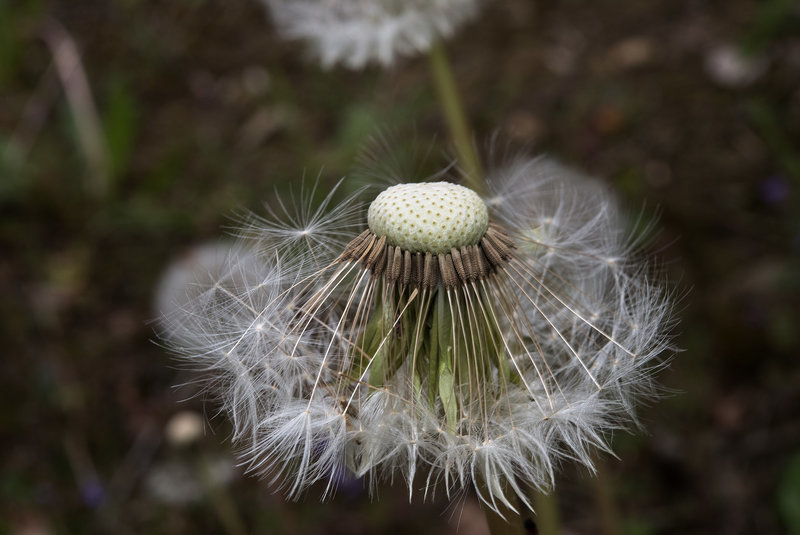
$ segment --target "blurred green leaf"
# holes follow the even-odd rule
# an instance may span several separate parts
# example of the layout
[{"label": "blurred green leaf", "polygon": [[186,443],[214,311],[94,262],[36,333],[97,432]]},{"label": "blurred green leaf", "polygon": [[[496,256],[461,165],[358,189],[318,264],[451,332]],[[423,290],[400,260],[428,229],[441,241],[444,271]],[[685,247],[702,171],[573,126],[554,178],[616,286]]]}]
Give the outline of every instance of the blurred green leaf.
[{"label": "blurred green leaf", "polygon": [[138,124],[137,119],[138,106],[125,78],[118,74],[112,76],[109,85],[107,98],[103,115],[103,124],[111,162],[111,169],[112,175],[117,181],[127,168],[133,148],[133,144]]},{"label": "blurred green leaf", "polygon": [[621,532],[625,535],[650,535],[656,532],[652,525],[643,519],[637,518],[628,518],[625,522]]},{"label": "blurred green leaf", "polygon": [[12,139],[7,139],[0,135],[0,201],[17,198],[21,195],[25,188],[25,180],[24,176],[25,164],[24,158],[17,145]]},{"label": "blurred green leaf", "polygon": [[344,167],[363,146],[368,136],[374,132],[376,128],[382,121],[382,112],[370,103],[354,103],[346,109],[339,129],[337,133],[337,140],[338,156]]},{"label": "blurred green leaf", "polygon": [[751,26],[742,39],[742,44],[745,51],[751,53],[755,53],[765,48],[772,42],[785,34],[796,31],[798,21],[797,0],[767,0],[758,3],[758,10]]},{"label": "blurred green leaf", "polygon": [[635,169],[630,168],[621,171],[613,178],[614,186],[620,191],[624,193],[626,197],[635,198],[641,198],[644,193],[645,180],[643,175]]},{"label": "blurred green leaf", "polygon": [[438,384],[439,395],[444,409],[448,429],[456,430],[458,420],[458,407],[455,395],[455,380],[453,367],[451,361],[453,357],[453,324],[449,307],[445,301],[444,292],[438,291],[434,313],[438,315],[437,322],[438,348]]},{"label": "blurred green leaf", "polygon": [[40,10],[39,0],[30,0],[19,2],[14,2],[10,0],[0,0],[0,84],[5,84],[12,80],[17,72],[24,55],[24,31],[30,26],[28,21],[36,19]]},{"label": "blurred green leaf", "polygon": [[784,130],[785,126],[782,120],[782,116],[768,100],[761,98],[754,98],[746,103],[745,109],[752,124],[760,136],[767,145],[778,163],[794,182],[800,185],[800,158],[793,143],[789,138]]},{"label": "blurred green leaf", "polygon": [[800,534],[800,453],[797,453],[789,462],[780,485],[777,498],[779,511],[781,518],[784,523],[788,533],[792,535],[796,535]]}]

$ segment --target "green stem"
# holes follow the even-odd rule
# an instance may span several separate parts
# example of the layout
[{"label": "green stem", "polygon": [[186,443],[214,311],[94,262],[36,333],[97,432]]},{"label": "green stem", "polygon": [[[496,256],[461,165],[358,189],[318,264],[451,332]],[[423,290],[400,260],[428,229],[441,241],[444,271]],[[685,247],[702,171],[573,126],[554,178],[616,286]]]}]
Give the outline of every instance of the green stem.
[{"label": "green stem", "polygon": [[477,155],[472,142],[472,134],[468,124],[461,99],[458,92],[456,82],[442,42],[437,42],[430,49],[429,58],[432,75],[440,103],[442,107],[455,148],[467,182],[470,187],[480,194],[486,193],[480,161]]},{"label": "green stem", "polygon": [[594,492],[602,529],[603,535],[615,535],[620,532],[619,523],[619,517],[615,502],[613,488],[610,481],[607,466],[603,459],[596,459],[595,466],[597,470],[596,477],[591,478],[592,486]]},{"label": "green stem", "polygon": [[[511,490],[509,484],[502,484],[503,492],[514,505],[517,511],[511,509],[498,500],[496,502],[497,508],[496,512],[485,504],[482,505],[489,529],[491,535],[529,535],[534,532],[529,530],[529,526],[533,528],[533,524],[530,518],[530,510],[519,501]],[[486,483],[480,483],[481,492],[486,496],[489,492]]]},{"label": "green stem", "polygon": [[538,491],[534,491],[532,496],[534,508],[536,512],[535,520],[539,535],[557,535],[561,533],[561,525],[557,497],[554,490],[548,494]]},{"label": "green stem", "polygon": [[517,503],[517,508],[522,514],[513,511],[498,501],[497,506],[500,511],[495,511],[484,505],[482,510],[486,516],[486,522],[489,526],[489,533],[492,535],[531,535],[527,525],[533,525],[529,518],[531,512],[525,507],[521,507]]},{"label": "green stem", "polygon": [[530,533],[526,528],[524,519],[516,513],[507,509],[503,509],[502,516],[495,511],[485,506],[484,507],[485,515],[489,529],[490,535],[527,535]]}]

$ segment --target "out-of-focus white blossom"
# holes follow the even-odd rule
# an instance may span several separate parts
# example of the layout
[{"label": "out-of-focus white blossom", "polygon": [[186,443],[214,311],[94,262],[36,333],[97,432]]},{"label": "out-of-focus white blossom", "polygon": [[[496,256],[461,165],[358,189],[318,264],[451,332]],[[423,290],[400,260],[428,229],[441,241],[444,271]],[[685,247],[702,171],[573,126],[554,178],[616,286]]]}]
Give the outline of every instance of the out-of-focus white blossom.
[{"label": "out-of-focus white blossom", "polygon": [[167,423],[164,432],[167,442],[172,445],[180,447],[189,445],[199,440],[203,436],[204,422],[202,416],[196,412],[190,411],[180,411],[171,417]]},{"label": "out-of-focus white blossom", "polygon": [[764,75],[770,65],[768,57],[760,53],[747,54],[738,46],[728,43],[723,43],[710,48],[705,54],[705,65],[706,71],[713,81],[725,87],[738,88],[743,88],[751,85]]},{"label": "out-of-focus white blossom", "polygon": [[145,478],[145,488],[154,498],[166,504],[175,505],[188,505],[200,502],[210,492],[219,487],[223,487],[230,484],[236,474],[233,460],[227,457],[215,457],[210,459],[200,460],[194,463],[189,460],[170,460],[157,463],[152,466]]},{"label": "out-of-focus white blossom", "polygon": [[437,39],[449,37],[463,24],[477,14],[481,0],[264,0],[269,8],[276,28],[284,37],[305,41],[313,54],[325,68],[338,64],[354,69],[359,69],[370,63],[378,63],[385,67],[393,64],[398,57],[414,55],[428,50]]},{"label": "out-of-focus white blossom", "polygon": [[[636,398],[654,393],[653,372],[662,365],[659,356],[669,348],[670,300],[636,256],[638,244],[607,187],[548,160],[521,158],[488,174],[489,194],[481,201],[460,202],[475,195],[464,188],[457,195],[438,197],[431,183],[396,189],[374,208],[367,226],[364,209],[353,198],[330,210],[332,192],[320,210],[282,205],[286,216],[255,221],[248,230],[250,246],[237,248],[206,289],[169,319],[166,335],[190,366],[204,370],[209,384],[232,417],[236,439],[251,470],[270,475],[294,497],[321,480],[331,492],[343,473],[399,481],[429,497],[439,488],[450,497],[471,486],[490,508],[514,507],[513,494],[530,507],[523,484],[549,490],[556,464],[568,458],[592,468],[591,449],[607,449],[607,433],[635,422]],[[396,232],[418,234],[413,251],[386,239]],[[489,224],[471,211],[488,210]],[[442,248],[438,238],[447,235],[453,242]],[[375,233],[394,222],[392,232]]]}]

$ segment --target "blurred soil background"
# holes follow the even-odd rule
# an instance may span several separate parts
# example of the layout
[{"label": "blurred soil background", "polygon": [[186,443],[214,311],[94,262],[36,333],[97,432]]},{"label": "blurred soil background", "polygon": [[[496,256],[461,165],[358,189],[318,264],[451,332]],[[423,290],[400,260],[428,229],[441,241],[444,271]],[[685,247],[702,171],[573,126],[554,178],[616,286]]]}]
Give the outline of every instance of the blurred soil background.
[{"label": "blurred soil background", "polygon": [[[359,482],[346,482],[332,501],[322,504],[313,490],[301,503],[285,503],[268,485],[236,469],[227,421],[191,389],[173,386],[192,380],[156,342],[153,299],[160,278],[171,261],[192,258],[192,248],[224,236],[235,212],[255,210],[304,177],[320,180],[322,191],[353,170],[354,159],[377,128],[411,132],[445,146],[446,131],[429,82],[425,57],[409,59],[390,71],[323,71],[306,60],[301,46],[278,39],[257,0],[100,1],[0,0],[0,438],[0,533],[305,534],[450,533],[485,534],[485,524],[473,497],[451,507],[444,499],[409,504],[404,490],[385,487],[372,503]],[[569,0],[498,0],[446,45],[479,141],[496,133],[534,153],[546,152],[613,183],[633,213],[660,217],[653,247],[682,299],[678,342],[683,349],[660,379],[674,393],[643,411],[646,431],[613,437],[618,458],[604,457],[602,483],[616,506],[618,534],[800,534],[800,6],[792,0],[655,0],[644,2]],[[605,518],[596,480],[566,465],[559,478],[558,495],[566,533],[599,534]]]}]

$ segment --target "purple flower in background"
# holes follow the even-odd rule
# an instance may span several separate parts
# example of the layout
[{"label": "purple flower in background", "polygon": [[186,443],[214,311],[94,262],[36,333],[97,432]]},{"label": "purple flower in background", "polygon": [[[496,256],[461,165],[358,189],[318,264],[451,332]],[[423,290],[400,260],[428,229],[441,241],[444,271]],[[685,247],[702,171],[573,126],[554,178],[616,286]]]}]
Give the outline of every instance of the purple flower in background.
[{"label": "purple flower in background", "polygon": [[790,186],[786,178],[780,175],[772,175],[761,183],[761,195],[763,200],[770,205],[779,205],[783,203],[788,199],[790,192]]}]

